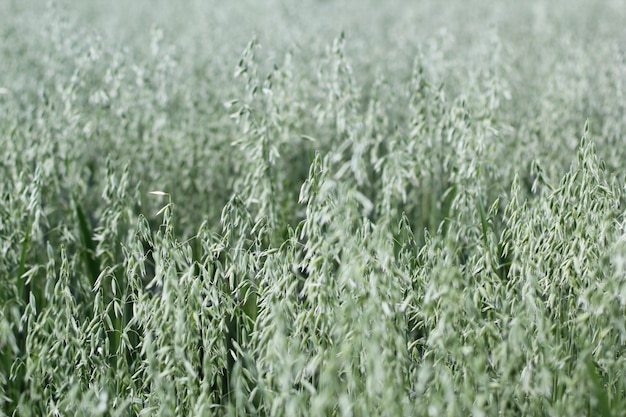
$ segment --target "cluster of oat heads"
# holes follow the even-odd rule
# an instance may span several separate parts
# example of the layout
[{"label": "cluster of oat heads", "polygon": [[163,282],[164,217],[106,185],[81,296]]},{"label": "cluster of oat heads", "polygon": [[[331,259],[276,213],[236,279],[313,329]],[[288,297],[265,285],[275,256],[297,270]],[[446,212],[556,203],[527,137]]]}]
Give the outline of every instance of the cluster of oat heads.
[{"label": "cluster of oat heads", "polygon": [[[557,1],[499,5],[453,3],[444,11],[431,0],[412,6],[393,1],[386,7],[304,1],[297,7],[244,4],[212,8],[195,2],[188,10],[162,4],[148,10],[136,3],[111,27],[108,12],[95,19],[97,5],[28,10],[20,5],[6,6],[15,18],[0,17],[5,43],[0,44],[0,203],[0,360],[0,416],[82,415],[315,416],[537,416],[622,415],[626,409],[623,349],[626,296],[624,212],[623,88],[626,60],[620,42],[625,11],[609,1],[581,15]],[[158,25],[134,18],[149,12]]]}]

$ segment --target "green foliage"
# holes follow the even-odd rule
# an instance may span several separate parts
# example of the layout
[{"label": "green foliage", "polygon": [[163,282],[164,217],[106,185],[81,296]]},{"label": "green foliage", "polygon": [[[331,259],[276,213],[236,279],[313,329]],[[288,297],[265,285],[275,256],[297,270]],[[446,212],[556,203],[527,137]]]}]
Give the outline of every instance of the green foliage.
[{"label": "green foliage", "polygon": [[626,414],[626,320],[626,220],[624,216],[625,53],[621,44],[626,9],[617,0],[575,7],[568,2],[452,2],[443,9],[438,2],[365,1],[241,2],[229,6],[190,1],[186,9],[165,1],[122,3],[61,2],[59,7],[31,0],[0,3],[0,234],[0,416],[172,416],[617,416]]}]

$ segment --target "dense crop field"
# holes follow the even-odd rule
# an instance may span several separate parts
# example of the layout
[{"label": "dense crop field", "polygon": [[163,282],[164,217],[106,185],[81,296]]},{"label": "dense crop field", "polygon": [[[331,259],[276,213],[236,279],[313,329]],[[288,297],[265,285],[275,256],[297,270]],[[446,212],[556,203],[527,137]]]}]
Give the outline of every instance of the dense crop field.
[{"label": "dense crop field", "polygon": [[435,1],[366,0],[324,1],[80,1],[1,0],[0,13],[0,416],[475,416],[626,416],[626,172],[626,1]]}]

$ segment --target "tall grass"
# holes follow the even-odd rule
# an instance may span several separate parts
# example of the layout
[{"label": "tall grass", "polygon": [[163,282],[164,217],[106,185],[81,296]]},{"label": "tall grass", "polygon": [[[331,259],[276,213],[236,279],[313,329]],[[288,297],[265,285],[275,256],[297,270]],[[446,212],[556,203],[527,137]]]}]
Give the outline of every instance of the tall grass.
[{"label": "tall grass", "polygon": [[616,1],[587,7],[587,15],[561,10],[562,2],[455,4],[443,11],[436,1],[414,6],[392,1],[388,8],[306,1],[297,7],[275,1],[253,6],[254,20],[243,5],[210,7],[201,2],[190,2],[189,14],[164,3],[149,10],[155,24],[134,19],[142,4],[129,8],[127,15],[105,14],[97,18],[98,5],[43,6],[34,0],[27,5],[10,2],[0,5],[3,40],[0,46],[0,274],[0,415],[379,416],[614,416],[625,415],[626,241],[624,213],[623,86],[626,63],[620,44],[625,9]]}]

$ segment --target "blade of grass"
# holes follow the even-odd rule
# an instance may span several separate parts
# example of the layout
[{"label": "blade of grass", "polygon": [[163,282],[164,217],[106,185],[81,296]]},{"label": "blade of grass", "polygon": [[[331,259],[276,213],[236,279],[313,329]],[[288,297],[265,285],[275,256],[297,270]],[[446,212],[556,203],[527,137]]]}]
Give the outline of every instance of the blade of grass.
[{"label": "blade of grass", "polygon": [[100,263],[96,255],[96,245],[93,239],[93,235],[86,215],[79,202],[74,198],[75,211],[77,216],[79,229],[84,247],[81,252],[84,264],[88,274],[89,274],[93,286],[101,272]]}]

